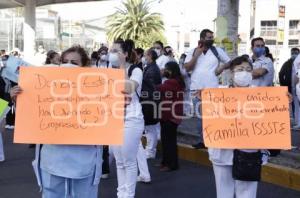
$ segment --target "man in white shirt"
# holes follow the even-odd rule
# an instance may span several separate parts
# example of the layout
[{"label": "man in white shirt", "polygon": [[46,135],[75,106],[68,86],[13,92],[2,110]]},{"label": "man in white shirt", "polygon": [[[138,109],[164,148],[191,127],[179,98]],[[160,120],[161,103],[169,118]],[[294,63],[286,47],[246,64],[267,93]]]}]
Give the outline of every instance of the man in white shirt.
[{"label": "man in white shirt", "polygon": [[[199,91],[206,88],[217,88],[219,85],[219,80],[218,76],[226,69],[230,66],[230,59],[223,49],[213,46],[214,38],[214,33],[208,29],[203,29],[200,34],[200,39],[198,43],[198,47],[190,51],[187,55],[184,66],[188,72],[191,71],[191,81],[190,90],[192,97],[195,110],[198,119],[198,124],[197,128],[200,134],[200,142],[192,146],[197,149],[205,148],[203,141],[202,127],[201,106],[199,95]],[[225,63],[220,65],[220,62]]]},{"label": "man in white shirt", "polygon": [[259,37],[255,38],[251,41],[251,45],[253,54],[253,73],[252,71],[253,78],[252,85],[256,87],[262,87],[273,86],[274,72],[274,68],[273,63],[271,59],[265,56],[265,43],[263,39],[264,38]]}]

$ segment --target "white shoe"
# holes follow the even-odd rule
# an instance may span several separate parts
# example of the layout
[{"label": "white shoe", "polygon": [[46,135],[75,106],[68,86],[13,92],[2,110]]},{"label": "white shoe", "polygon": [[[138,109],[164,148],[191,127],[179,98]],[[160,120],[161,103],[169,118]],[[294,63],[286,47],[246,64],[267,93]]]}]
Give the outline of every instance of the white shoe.
[{"label": "white shoe", "polygon": [[140,176],[137,177],[137,182],[146,183],[151,183],[151,178],[147,178]]},{"label": "white shoe", "polygon": [[109,178],[109,174],[102,174],[101,179],[108,179]]},{"label": "white shoe", "polygon": [[14,129],[14,126],[12,125],[7,125],[6,124],[5,129],[12,129],[10,130]]},{"label": "white shoe", "polygon": [[300,129],[300,125],[296,125],[292,127],[292,129],[297,130],[299,130]]}]

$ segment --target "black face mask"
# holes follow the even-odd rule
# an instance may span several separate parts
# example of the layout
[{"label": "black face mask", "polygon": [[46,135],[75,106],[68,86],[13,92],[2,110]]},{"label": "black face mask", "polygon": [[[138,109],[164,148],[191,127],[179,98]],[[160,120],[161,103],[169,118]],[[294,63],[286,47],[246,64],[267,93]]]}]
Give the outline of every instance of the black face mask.
[{"label": "black face mask", "polygon": [[205,40],[205,42],[204,42],[206,47],[208,48],[212,47],[213,43],[214,45],[214,40]]}]

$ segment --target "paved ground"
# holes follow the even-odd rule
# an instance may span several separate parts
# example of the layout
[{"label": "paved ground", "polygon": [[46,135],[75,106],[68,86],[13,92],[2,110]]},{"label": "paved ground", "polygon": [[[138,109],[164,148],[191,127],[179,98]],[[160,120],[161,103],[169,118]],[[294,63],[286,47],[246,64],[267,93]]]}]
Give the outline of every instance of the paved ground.
[{"label": "paved ground", "polygon": [[[200,166],[184,161],[180,161],[181,168],[179,171],[167,173],[160,173],[153,165],[158,162],[154,160],[155,161],[150,161],[150,167],[153,180],[152,185],[138,184],[136,196],[138,198],[190,198],[212,198],[216,197],[215,193],[213,173],[212,169],[208,167]],[[31,162],[34,154],[34,149],[29,149],[27,145],[12,144],[12,132],[5,132],[4,135],[5,150],[7,158],[5,162],[0,164],[0,198],[36,198],[41,197],[38,190],[31,166]],[[300,198],[300,192],[265,183],[260,183],[258,191],[258,198]],[[114,168],[112,168],[113,172],[109,180],[102,180],[100,188],[101,189],[99,197],[104,198],[116,198],[116,188],[117,182]]]}]

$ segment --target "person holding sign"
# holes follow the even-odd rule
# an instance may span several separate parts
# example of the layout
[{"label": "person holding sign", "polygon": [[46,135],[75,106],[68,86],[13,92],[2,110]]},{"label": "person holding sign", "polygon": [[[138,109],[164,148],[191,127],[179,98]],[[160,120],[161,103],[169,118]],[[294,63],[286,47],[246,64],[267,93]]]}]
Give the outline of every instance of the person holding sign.
[{"label": "person holding sign", "polygon": [[112,146],[112,150],[116,160],[117,174],[118,179],[117,198],[133,198],[135,195],[135,191],[137,179],[138,170],[137,165],[137,157],[139,146],[144,128],[144,119],[142,111],[142,107],[139,100],[139,96],[141,95],[141,90],[143,77],[143,73],[141,68],[134,64],[136,61],[136,55],[134,51],[134,42],[131,40],[126,40],[125,42],[122,40],[118,40],[114,45],[112,49],[113,53],[115,53],[118,58],[115,62],[113,66],[125,70],[127,79],[125,85],[125,92],[131,95],[132,99],[126,107],[125,112],[125,121],[124,138],[124,142],[122,146]]},{"label": "person holding sign", "polygon": [[[97,198],[98,192],[98,185],[100,181],[102,161],[102,146],[90,145],[49,145],[46,144],[42,145],[37,145],[35,159],[33,162],[33,166],[37,177],[38,183],[41,188],[43,197],[48,198],[73,197],[92,198]],[[79,46],[74,46],[63,52],[61,58],[62,62],[61,67],[83,67],[89,64],[89,58],[85,50]],[[10,91],[11,98],[15,100],[16,98],[23,90],[17,86]]]},{"label": "person holding sign", "polygon": [[[260,176],[261,166],[263,161],[266,162],[268,154],[260,150],[242,150],[224,149],[208,148],[209,158],[212,163],[215,177],[217,196],[217,198],[256,198],[257,187]],[[230,87],[250,87],[252,82],[252,75],[253,67],[247,55],[243,55],[232,60],[230,67],[232,74],[231,84]],[[250,173],[250,177],[239,177],[239,175],[246,171],[246,172]],[[246,161],[249,166],[247,167],[242,164],[238,163],[242,161],[244,162]]]}]

